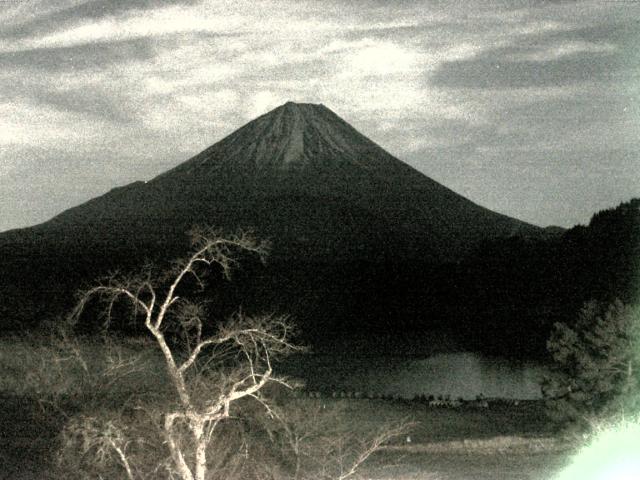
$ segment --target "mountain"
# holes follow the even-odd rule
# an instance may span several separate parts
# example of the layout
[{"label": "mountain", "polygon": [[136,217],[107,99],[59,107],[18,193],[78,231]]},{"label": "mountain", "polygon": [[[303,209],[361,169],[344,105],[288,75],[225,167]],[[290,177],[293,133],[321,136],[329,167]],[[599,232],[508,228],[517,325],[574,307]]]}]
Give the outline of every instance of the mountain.
[{"label": "mountain", "polygon": [[372,249],[381,251],[393,249],[394,254],[428,255],[436,261],[458,260],[480,240],[517,234],[540,234],[538,228],[478,206],[422,174],[385,151],[324,106],[289,102],[256,119],[184,163],[148,182],[137,182],[111,191],[105,195],[62,213],[50,221],[31,230],[66,238],[73,231],[75,237],[116,243],[128,235],[154,239],[182,233],[195,223],[213,224],[226,228],[253,227],[259,235],[270,237],[277,243],[273,254],[335,255],[350,257],[362,250],[368,258]]},{"label": "mountain", "polygon": [[[194,224],[208,224],[227,230],[251,227],[258,236],[272,239],[272,272],[260,274],[271,284],[265,305],[275,298],[289,307],[295,298],[294,309],[309,317],[314,307],[318,316],[331,304],[334,316],[344,317],[376,298],[387,298],[366,317],[407,310],[399,293],[419,287],[406,270],[459,261],[483,241],[502,237],[546,235],[543,229],[488,210],[459,195],[392,156],[323,105],[288,103],[255,119],[191,159],[149,181],[132,183],[64,212],[41,225],[0,234],[0,267],[3,272],[0,288],[15,300],[4,306],[4,318],[15,318],[19,310],[32,315],[51,315],[51,302],[69,306],[70,290],[113,268],[134,268],[145,260],[167,260],[186,250],[186,233]],[[340,302],[351,302],[349,313]]]}]

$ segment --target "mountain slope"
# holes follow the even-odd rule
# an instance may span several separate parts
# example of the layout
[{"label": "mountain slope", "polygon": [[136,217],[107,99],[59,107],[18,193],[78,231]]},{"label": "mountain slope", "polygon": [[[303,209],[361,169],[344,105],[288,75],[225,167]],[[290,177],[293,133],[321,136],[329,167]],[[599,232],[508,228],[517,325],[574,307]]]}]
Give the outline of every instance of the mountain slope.
[{"label": "mountain slope", "polygon": [[[290,102],[256,119],[184,163],[146,183],[139,182],[123,187],[61,214],[36,229],[55,231],[80,230],[84,237],[98,236],[111,242],[124,235],[138,235],[155,238],[186,230],[194,223],[208,223],[228,228],[253,227],[261,235],[272,237],[280,248],[274,252],[290,255],[301,249],[308,254],[340,255],[342,249],[352,256],[357,245],[369,256],[371,248],[398,250],[411,256],[419,253],[440,261],[458,259],[482,239],[521,234],[538,234],[540,229],[481,207],[460,196],[400,161],[361,134],[324,106]],[[104,231],[107,224],[114,228],[113,237]]]},{"label": "mountain slope", "polygon": [[430,266],[459,260],[484,240],[515,235],[540,236],[543,230],[476,205],[395,158],[322,105],[288,103],[252,121],[186,162],[147,182],[134,182],[69,210],[38,226],[0,234],[0,288],[8,300],[0,304],[0,318],[20,323],[50,317],[71,306],[73,290],[114,269],[134,269],[145,261],[169,261],[188,249],[186,232],[196,224],[217,226],[227,231],[251,227],[259,237],[272,239],[273,246],[268,269],[248,268],[241,291],[223,294],[230,305],[247,304],[291,313],[311,327],[306,331],[335,332],[351,323],[394,330],[406,318],[415,323],[422,318],[417,304],[429,289]]}]

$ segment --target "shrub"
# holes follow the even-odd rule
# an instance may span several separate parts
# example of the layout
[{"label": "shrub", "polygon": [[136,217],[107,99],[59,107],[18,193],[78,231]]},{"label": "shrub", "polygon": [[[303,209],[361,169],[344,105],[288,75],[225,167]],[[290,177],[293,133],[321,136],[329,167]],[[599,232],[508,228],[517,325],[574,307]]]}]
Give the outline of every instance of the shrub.
[{"label": "shrub", "polygon": [[546,399],[550,416],[561,425],[583,429],[592,426],[607,417],[625,415],[638,412],[640,408],[640,309],[616,301],[610,305],[590,301],[582,309],[574,326],[557,322],[548,343],[548,348],[553,360],[550,374],[543,383],[543,392]]}]

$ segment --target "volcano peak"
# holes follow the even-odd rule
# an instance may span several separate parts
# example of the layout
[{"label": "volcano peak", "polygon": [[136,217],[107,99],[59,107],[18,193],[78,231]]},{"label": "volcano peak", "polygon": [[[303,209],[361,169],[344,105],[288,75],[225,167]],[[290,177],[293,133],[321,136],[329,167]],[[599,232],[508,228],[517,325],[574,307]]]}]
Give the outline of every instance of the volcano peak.
[{"label": "volcano peak", "polygon": [[296,121],[302,121],[303,125],[312,122],[318,124],[327,123],[331,124],[340,119],[336,114],[322,104],[306,103],[300,103],[289,101],[260,116],[257,120],[276,122],[283,118],[287,118],[290,126],[295,127],[299,126]]},{"label": "volcano peak", "polygon": [[323,170],[341,164],[360,164],[364,154],[374,149],[382,149],[362,135],[323,104],[299,103],[289,101],[255,119],[193,158],[163,176],[197,169],[199,174],[206,174],[207,169],[240,171],[246,175],[262,173],[305,170],[310,168]]},{"label": "volcano peak", "polygon": [[288,101],[283,104],[275,109],[273,110],[277,110],[279,108],[315,108],[320,107],[327,108],[322,104],[318,104],[306,102],[300,102]]}]

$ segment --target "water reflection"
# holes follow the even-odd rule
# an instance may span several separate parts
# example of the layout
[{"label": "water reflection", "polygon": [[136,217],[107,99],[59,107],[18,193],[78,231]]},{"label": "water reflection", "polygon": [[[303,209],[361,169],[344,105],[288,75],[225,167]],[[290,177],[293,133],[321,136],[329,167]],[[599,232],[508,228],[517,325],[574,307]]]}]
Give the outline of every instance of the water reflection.
[{"label": "water reflection", "polygon": [[405,398],[412,398],[417,395],[449,395],[453,398],[473,399],[480,394],[489,397],[520,399],[541,399],[540,383],[545,370],[540,365],[486,357],[472,352],[439,354],[424,358],[390,357],[355,357],[320,355],[303,355],[290,360],[283,367],[284,373],[302,378],[306,383],[309,390],[323,391],[327,393],[345,391],[381,395],[396,395]]}]

